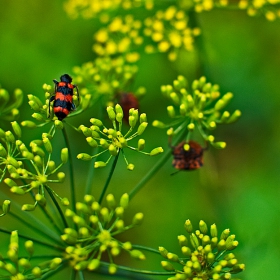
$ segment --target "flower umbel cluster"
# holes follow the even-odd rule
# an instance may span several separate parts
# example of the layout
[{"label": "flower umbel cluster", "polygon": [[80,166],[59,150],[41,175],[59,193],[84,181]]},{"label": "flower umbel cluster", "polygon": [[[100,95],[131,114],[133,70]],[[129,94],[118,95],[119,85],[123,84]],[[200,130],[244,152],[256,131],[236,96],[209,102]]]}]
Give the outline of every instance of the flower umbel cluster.
[{"label": "flower umbel cluster", "polygon": [[0,88],[0,119],[8,121],[13,121],[19,115],[19,111],[18,109],[19,107],[22,103],[23,98],[23,94],[21,90],[20,89],[16,89],[13,94],[14,95],[10,95],[8,91],[2,88]]},{"label": "flower umbel cluster", "polygon": [[[143,151],[145,147],[145,139],[139,139],[137,148],[128,145],[128,142],[137,137],[143,134],[148,124],[147,121],[146,114],[142,113],[139,117],[138,111],[133,108],[129,110],[129,117],[128,119],[130,128],[124,135],[122,132],[123,119],[124,115],[122,108],[119,104],[116,104],[114,108],[110,106],[107,109],[108,116],[113,126],[112,128],[105,127],[101,120],[94,118],[91,119],[92,126],[88,128],[82,124],[79,128],[86,137],[86,140],[90,146],[94,148],[98,147],[103,149],[103,151],[91,156],[91,155],[85,153],[81,153],[76,157],[83,160],[89,160],[102,154],[105,152],[109,152],[110,156],[106,162],[100,161],[95,161],[95,168],[105,167],[113,156],[116,157],[122,151],[128,170],[134,170],[134,165],[128,162],[124,154],[124,149],[127,148],[141,153],[147,155],[153,156],[163,152],[162,147],[157,147],[148,153]],[[136,133],[132,131],[136,128],[138,121],[139,123]]]},{"label": "flower umbel cluster", "polygon": [[95,42],[93,46],[93,50],[97,55],[102,56],[110,56],[120,54],[124,54],[127,62],[134,62],[139,60],[140,54],[132,50],[136,50],[143,42],[143,37],[139,34],[142,24],[140,20],[135,20],[132,15],[126,15],[124,18],[120,17],[115,17],[108,26],[102,28],[97,31],[94,36]]},{"label": "flower umbel cluster", "polygon": [[117,272],[117,266],[114,262],[114,258],[118,256],[123,251],[127,252],[134,258],[141,260],[145,259],[144,253],[136,249],[133,249],[133,245],[129,242],[121,242],[116,236],[140,224],[143,219],[143,213],[136,213],[130,225],[126,225],[123,219],[124,213],[128,206],[129,200],[128,194],[123,194],[118,205],[113,194],[108,194],[106,197],[107,206],[102,207],[91,195],[86,195],[83,202],[76,203],[76,213],[69,209],[66,210],[65,215],[69,220],[72,220],[75,226],[64,229],[64,233],[61,237],[63,241],[69,245],[65,251],[65,258],[69,260],[71,265],[77,270],[87,269],[91,271],[96,270],[102,263],[102,257],[104,253],[109,257],[110,263],[108,270],[111,275]]},{"label": "flower umbel cluster", "polygon": [[200,29],[198,28],[191,29],[188,25],[188,16],[183,9],[179,9],[175,6],[169,6],[165,11],[159,10],[153,17],[149,17],[144,20],[145,27],[144,31],[144,35],[151,38],[152,42],[151,44],[147,44],[145,48],[146,52],[149,53],[156,51],[154,44],[154,42],[157,46],[157,51],[163,52],[163,53],[167,52],[169,60],[176,60],[179,50],[183,49],[187,51],[192,51],[193,49],[194,37],[200,35]]},{"label": "flower umbel cluster", "polygon": [[193,81],[191,89],[187,89],[187,82],[184,76],[178,76],[177,80],[174,80],[173,85],[165,85],[161,87],[162,93],[170,99],[174,105],[167,106],[168,116],[175,120],[169,124],[165,124],[157,120],[153,121],[153,126],[161,128],[169,128],[167,132],[169,136],[175,135],[186,128],[189,132],[186,141],[188,142],[193,131],[197,129],[205,141],[210,143],[213,147],[222,149],[226,147],[226,142],[215,142],[215,137],[208,132],[217,128],[217,124],[229,124],[235,122],[241,115],[241,111],[235,110],[231,115],[228,111],[224,111],[224,107],[229,103],[233,96],[233,94],[229,92],[222,96],[219,90],[219,86],[215,84],[207,83],[205,76]]},{"label": "flower umbel cluster", "polygon": [[29,240],[24,243],[25,250],[29,256],[20,258],[19,255],[19,237],[17,231],[12,231],[11,234],[9,248],[7,252],[7,258],[3,258],[1,254],[0,267],[0,275],[1,279],[19,280],[36,279],[40,279],[46,273],[57,268],[61,263],[62,260],[59,258],[55,258],[49,261],[45,261],[45,262],[36,266],[30,261],[34,253],[34,246],[33,241]]},{"label": "flower umbel cluster", "polygon": [[[4,181],[10,188],[10,192],[22,195],[31,192],[37,191],[35,198],[35,205],[25,204],[22,206],[22,210],[34,210],[34,209],[38,203],[43,206],[46,202],[45,195],[45,187],[46,187],[61,200],[65,205],[69,204],[68,199],[59,197],[48,185],[51,183],[62,183],[66,175],[62,172],[57,172],[68,159],[68,149],[64,147],[61,151],[61,163],[57,166],[51,158],[52,151],[51,136],[45,133],[42,136],[42,140],[34,140],[30,142],[30,149],[20,140],[16,140],[13,134],[9,130],[0,138],[6,145],[6,149],[1,143],[0,148],[0,156],[1,164],[4,165],[2,178],[3,179],[7,169],[10,176],[5,178]],[[57,179],[49,178],[56,174]],[[20,127],[14,125],[19,132]]]},{"label": "flower umbel cluster", "polygon": [[145,88],[140,87],[135,90],[133,90],[132,85],[138,71],[138,67],[132,64],[128,64],[122,56],[116,58],[104,57],[100,57],[94,60],[94,62],[89,62],[84,64],[80,67],[76,66],[73,70],[74,74],[75,74],[74,78],[75,82],[79,85],[80,92],[83,94],[92,96],[92,104],[101,99],[105,106],[115,104],[119,97],[123,92],[129,92],[133,91],[134,94],[139,97],[145,94]]},{"label": "flower umbel cluster", "polygon": [[[188,238],[184,235],[178,236],[178,239],[183,257],[180,257],[176,254],[170,252],[163,247],[159,247],[160,254],[168,260],[161,262],[162,267],[168,271],[173,271],[177,274],[173,277],[168,278],[168,280],[206,280],[211,279],[215,280],[222,279],[232,279],[232,275],[241,272],[245,269],[245,265],[239,263],[236,257],[232,252],[238,245],[238,241],[235,240],[235,235],[230,235],[230,229],[225,229],[218,238],[218,231],[215,224],[211,225],[209,233],[207,225],[203,220],[199,221],[199,230],[194,230],[190,220],[185,221],[185,228],[190,237]],[[176,269],[176,264],[183,267],[180,269]]]}]

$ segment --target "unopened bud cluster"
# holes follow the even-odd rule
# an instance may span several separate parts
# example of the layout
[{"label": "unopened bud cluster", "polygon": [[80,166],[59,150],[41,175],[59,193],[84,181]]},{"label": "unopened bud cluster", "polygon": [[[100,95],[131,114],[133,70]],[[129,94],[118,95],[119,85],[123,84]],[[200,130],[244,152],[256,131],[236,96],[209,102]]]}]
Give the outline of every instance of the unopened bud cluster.
[{"label": "unopened bud cluster", "polygon": [[33,241],[29,240],[24,243],[25,251],[25,257],[20,257],[19,252],[19,237],[17,231],[12,231],[11,234],[9,247],[7,253],[7,258],[3,258],[1,255],[0,266],[0,270],[1,278],[4,277],[3,279],[21,280],[32,279],[40,279],[46,273],[57,268],[61,264],[62,260],[61,258],[55,258],[51,260],[44,262],[35,266],[33,260],[31,263],[31,259],[34,253],[34,246]]},{"label": "unopened bud cluster", "polygon": [[19,110],[18,109],[21,104],[22,104],[23,96],[23,92],[19,89],[15,89],[12,95],[6,89],[2,88],[0,88],[0,112],[1,120],[9,121],[13,121],[17,118],[19,114]]},{"label": "unopened bud cluster", "polygon": [[[89,62],[85,63],[80,67],[77,66],[73,68],[74,76],[73,78],[79,86],[79,90],[82,95],[86,96],[90,95],[92,99],[91,103],[95,102],[101,99],[102,103],[106,106],[114,104],[118,96],[122,92],[127,92],[131,91],[131,85],[136,76],[138,72],[138,67],[132,64],[128,64],[122,56],[114,58],[106,57],[100,57],[96,58],[93,62]],[[138,96],[145,94],[145,88],[140,87],[134,91],[135,95]]]},{"label": "unopened bud cluster", "polygon": [[[14,130],[14,134],[10,131],[3,132],[0,128],[0,138],[6,146],[0,143],[0,160],[5,167],[1,172],[7,171],[8,176],[3,181],[10,187],[10,191],[13,193],[22,195],[31,191],[35,191],[35,204],[25,204],[22,206],[22,210],[34,210],[37,204],[44,206],[46,202],[43,189],[45,185],[49,185],[49,183],[62,183],[66,175],[62,172],[57,172],[68,160],[68,149],[64,147],[61,151],[61,162],[57,167],[53,160],[51,160],[51,155],[53,151],[51,140],[52,136],[44,132],[41,140],[35,140],[31,141],[29,147],[22,141],[18,139],[22,133],[20,127],[16,122],[12,122],[12,126]],[[55,175],[56,173],[56,178],[50,178],[50,176]],[[64,204],[69,204],[65,199]]]},{"label": "unopened bud cluster", "polygon": [[167,133],[170,136],[176,134],[185,129],[186,129],[191,133],[197,129],[201,136],[215,148],[222,149],[226,147],[226,142],[216,142],[214,137],[210,132],[216,129],[218,124],[229,124],[238,120],[241,115],[240,111],[236,110],[232,113],[224,110],[233,97],[233,94],[229,92],[221,96],[218,85],[207,82],[205,76],[193,81],[190,89],[188,89],[186,78],[180,75],[177,79],[173,81],[173,85],[165,85],[161,87],[162,93],[170,99],[174,105],[167,106],[167,113],[174,121],[169,124],[164,124],[163,122],[156,120],[152,123],[155,127],[164,128],[168,128]]},{"label": "unopened bud cluster", "polygon": [[[149,153],[143,151],[145,144],[145,140],[141,138],[138,141],[138,146],[136,147],[129,146],[129,141],[143,134],[148,124],[145,112],[139,115],[138,110],[131,108],[129,112],[128,122],[130,127],[128,131],[124,134],[122,132],[123,119],[124,115],[122,107],[118,104],[113,107],[107,107],[107,113],[109,118],[112,123],[113,127],[109,128],[105,127],[101,120],[95,118],[89,119],[93,126],[89,127],[82,125],[79,128],[86,137],[86,140],[92,148],[99,147],[104,150],[94,155],[83,153],[78,154],[78,159],[85,160],[90,160],[107,151],[110,155],[106,162],[100,161],[95,161],[95,168],[105,167],[113,156],[116,156],[126,148],[151,156],[164,152],[162,148],[158,147],[154,149]],[[131,163],[129,163],[123,153],[124,158],[128,170],[133,170],[135,166]]]},{"label": "unopened bud cluster", "polygon": [[127,209],[129,202],[129,197],[126,193],[121,196],[119,203],[112,194],[108,194],[106,198],[106,206],[102,206],[96,201],[94,197],[90,195],[86,195],[83,202],[77,202],[76,207],[76,213],[68,208],[65,212],[66,218],[73,223],[73,227],[65,228],[64,233],[60,238],[69,245],[65,250],[66,258],[69,259],[71,265],[77,270],[87,269],[91,271],[96,270],[101,264],[103,254],[108,255],[111,261],[109,268],[109,273],[113,274],[117,271],[117,266],[113,261],[114,258],[118,257],[121,251],[125,251],[131,255],[131,257],[141,260],[145,260],[145,255],[139,250],[133,249],[133,245],[129,242],[122,242],[117,239],[117,235],[126,231],[142,223],[143,217],[143,213],[136,213],[133,218],[130,224],[126,225],[123,219],[125,210]]},{"label": "unopened bud cluster", "polygon": [[[189,237],[182,235],[178,236],[179,245],[181,246],[182,257],[170,252],[163,247],[159,247],[159,253],[167,260],[160,262],[163,268],[168,271],[174,271],[174,276],[167,279],[170,280],[188,280],[211,279],[216,280],[221,279],[225,280],[232,279],[232,275],[241,272],[245,269],[245,265],[239,263],[236,257],[232,252],[238,245],[238,241],[234,239],[236,235],[230,234],[229,229],[225,229],[219,236],[216,225],[212,224],[209,230],[206,223],[202,220],[199,223],[199,230],[194,230],[190,220],[186,220],[185,225],[184,225]],[[183,268],[179,270],[175,268],[179,265]]]}]

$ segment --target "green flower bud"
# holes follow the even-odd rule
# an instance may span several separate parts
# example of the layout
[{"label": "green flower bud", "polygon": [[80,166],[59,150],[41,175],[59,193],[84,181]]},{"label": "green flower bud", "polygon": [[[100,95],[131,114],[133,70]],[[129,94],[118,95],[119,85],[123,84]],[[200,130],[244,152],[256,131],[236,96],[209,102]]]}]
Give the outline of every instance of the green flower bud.
[{"label": "green flower bud", "polygon": [[51,261],[50,268],[51,270],[55,270],[62,262],[62,259],[60,258],[55,258]]},{"label": "green flower bud", "polygon": [[174,104],[179,105],[180,104],[180,100],[178,95],[174,92],[171,92],[169,96],[174,103]]},{"label": "green flower bud", "polygon": [[39,113],[33,113],[31,116],[38,121],[42,122],[45,121],[45,117],[41,114]]},{"label": "green flower bud", "polygon": [[21,124],[23,127],[32,128],[36,128],[37,127],[36,123],[32,122],[33,121],[29,121],[25,120],[27,121],[22,121]]},{"label": "green flower bud", "polygon": [[165,258],[167,258],[168,251],[163,247],[159,247],[159,251],[161,255]]},{"label": "green flower bud", "polygon": [[183,116],[185,116],[187,112],[187,108],[186,104],[181,104],[180,107],[180,114]]},{"label": "green flower bud", "polygon": [[117,119],[118,122],[122,122],[123,116],[123,111],[122,107],[118,104],[116,104],[115,107],[115,111],[117,115],[116,119]]},{"label": "green flower bud", "polygon": [[191,233],[190,236],[190,241],[194,249],[198,249],[196,248],[199,247],[199,241],[197,237],[194,233]]},{"label": "green flower bud", "polygon": [[33,110],[39,112],[41,108],[37,103],[32,100],[31,99],[28,103]]},{"label": "green flower bud", "polygon": [[137,122],[136,118],[133,116],[129,116],[129,124],[131,128],[134,128]]},{"label": "green flower bud", "polygon": [[43,140],[44,145],[48,153],[52,153],[52,145],[49,139],[50,138],[44,137]]},{"label": "green flower bud", "polygon": [[16,121],[12,121],[14,122],[11,122],[12,127],[14,131],[18,138],[19,137],[20,139],[21,135],[21,129],[19,125]]},{"label": "green flower bud", "polygon": [[110,144],[108,149],[111,155],[116,156],[118,153],[119,149],[118,149],[112,144]]},{"label": "green flower bud", "polygon": [[174,254],[169,252],[168,254],[167,252],[167,259],[171,260],[169,261],[178,262],[179,260],[179,259],[178,255]]},{"label": "green flower bud", "polygon": [[73,222],[78,225],[81,226],[85,226],[86,224],[85,220],[81,217],[77,215],[74,215],[73,218]]},{"label": "green flower bud", "polygon": [[241,114],[241,111],[240,110],[236,110],[229,118],[226,123],[228,123],[226,124],[232,123],[236,121],[240,118]]},{"label": "green flower bud", "polygon": [[37,201],[39,205],[44,206],[46,205],[46,199],[43,195],[39,194],[36,194],[35,197],[36,202]]},{"label": "green flower bud", "polygon": [[210,228],[210,231],[211,237],[217,237],[218,233],[216,224],[212,224]]},{"label": "green flower bud", "polygon": [[168,106],[167,108],[167,112],[169,116],[169,117],[173,118],[177,115],[176,114],[175,110],[173,106]]},{"label": "green flower bud", "polygon": [[106,162],[100,161],[96,161],[94,164],[94,168],[99,168],[104,167],[108,164]]},{"label": "green flower bud", "polygon": [[226,250],[230,250],[228,251],[233,250],[238,246],[238,243],[239,245],[238,241],[234,240],[235,241],[227,242],[226,243]]},{"label": "green flower bud", "polygon": [[18,264],[25,269],[29,269],[31,266],[30,262],[26,259],[25,258],[21,258],[20,260],[19,258]]},{"label": "green flower bud", "polygon": [[34,156],[31,152],[27,151],[23,151],[22,154],[23,157],[29,160],[33,160],[34,158]]},{"label": "green flower bud", "polygon": [[104,138],[100,139],[100,144],[103,149],[108,149],[110,144],[104,139],[102,139]]},{"label": "green flower bud", "polygon": [[62,121],[58,120],[55,120],[54,123],[55,127],[58,129],[62,130],[64,126]]},{"label": "green flower bud", "polygon": [[48,172],[51,172],[55,170],[56,166],[55,162],[50,160],[48,163]]},{"label": "green flower bud", "polygon": [[152,126],[159,128],[165,128],[166,127],[164,123],[157,120],[155,120],[154,122],[153,120]]},{"label": "green flower bud", "polygon": [[10,274],[15,275],[17,274],[17,269],[12,265],[14,264],[8,263],[6,265],[5,263],[5,268]]},{"label": "green flower bud", "polygon": [[205,234],[206,234],[208,230],[207,225],[203,220],[200,220],[199,224],[199,228],[202,233]]},{"label": "green flower bud", "polygon": [[7,156],[7,152],[3,145],[0,143],[0,157],[6,158],[5,157]]},{"label": "green flower bud", "polygon": [[146,258],[144,254],[139,250],[132,250],[131,249],[130,254],[133,258],[141,260],[145,260]]},{"label": "green flower bud", "polygon": [[93,125],[99,126],[99,127],[103,125],[102,121],[100,121],[100,120],[95,118],[91,118],[90,121]]},{"label": "green flower bud", "polygon": [[33,159],[36,165],[42,167],[43,166],[43,162],[42,158],[38,155],[34,156],[34,159]]},{"label": "green flower bud", "polygon": [[182,235],[179,235],[178,238],[179,243],[181,247],[183,246],[187,246],[188,245],[188,241],[186,236]]},{"label": "green flower bud", "polygon": [[41,277],[42,273],[41,268],[39,267],[34,267],[32,270],[32,274],[37,278]]},{"label": "green flower bud", "polygon": [[222,233],[220,237],[220,239],[222,239],[226,240],[228,237],[230,233],[230,230],[229,229],[225,229]]},{"label": "green flower bud", "polygon": [[77,155],[77,158],[81,160],[87,161],[92,159],[92,156],[88,155],[90,154],[85,153],[81,153]]},{"label": "green flower bud", "polygon": [[113,107],[109,106],[108,106],[106,110],[107,110],[108,116],[111,121],[115,121],[116,115]]},{"label": "green flower bud", "polygon": [[79,128],[79,130],[81,130],[83,134],[87,137],[88,137],[92,136],[92,132],[90,128],[89,130],[89,128],[84,126],[85,125],[80,125]]},{"label": "green flower bud", "polygon": [[164,151],[162,147],[158,147],[154,149],[150,152],[150,156],[158,155],[159,154],[163,152]]},{"label": "green flower bud", "polygon": [[186,221],[184,225],[185,228],[188,233],[191,234],[193,231],[193,227],[190,220],[189,219],[187,220]]},{"label": "green flower bud", "polygon": [[181,250],[184,255],[184,256],[189,257],[191,256],[192,252],[190,248],[186,246],[183,246],[181,249]]},{"label": "green flower bud", "polygon": [[107,204],[110,209],[114,209],[116,206],[116,202],[114,197],[113,194],[108,194],[106,197]]},{"label": "green flower bud", "polygon": [[226,249],[226,241],[223,239],[219,241],[217,245],[217,247],[219,251],[222,251]]},{"label": "green flower bud", "polygon": [[118,218],[122,218],[123,217],[124,209],[124,208],[120,206],[115,209],[115,213]]},{"label": "green flower bud", "polygon": [[65,197],[61,199],[61,201],[62,205],[67,206],[70,204],[68,198]]},{"label": "green flower bud", "polygon": [[110,274],[115,274],[117,271],[117,266],[115,264],[111,263],[108,268],[109,275]]},{"label": "green flower bud", "polygon": [[17,183],[11,179],[9,178],[5,178],[4,181],[9,187],[13,187],[17,186]]},{"label": "green flower bud", "polygon": [[6,131],[5,133],[5,137],[8,142],[13,143],[15,142],[15,138],[12,132],[10,131]]},{"label": "green flower bud", "polygon": [[34,246],[33,241],[29,240],[27,241],[26,241],[24,245],[25,245],[25,248],[29,255],[32,256],[34,252]]},{"label": "green flower bud", "polygon": [[79,234],[80,238],[88,238],[90,235],[88,228],[84,227],[81,227],[79,230]]},{"label": "green flower bud", "polygon": [[141,135],[145,130],[148,124],[147,122],[142,122],[139,126],[137,131],[138,135]]},{"label": "green flower bud", "polygon": [[144,217],[143,213],[138,213],[133,217],[132,224],[133,225],[140,225],[142,222]]},{"label": "green flower bud", "polygon": [[84,95],[81,104],[80,102],[82,110],[84,110],[88,108],[90,104],[90,99],[91,101],[92,96],[91,94],[88,94]]},{"label": "green flower bud", "polygon": [[224,111],[221,117],[220,121],[223,123],[227,123],[228,120],[230,116],[230,113],[228,111]]},{"label": "green flower bud", "polygon": [[123,230],[124,228],[124,221],[123,220],[119,220],[115,223],[114,228],[116,228],[118,230]]},{"label": "green flower bud", "polygon": [[24,211],[31,211],[35,210],[36,206],[31,204],[23,204],[21,210]]},{"label": "green flower bud", "polygon": [[66,176],[64,172],[60,172],[58,173],[57,174],[57,179],[60,180],[58,181],[62,183],[65,179]]},{"label": "green flower bud", "polygon": [[138,142],[138,150],[141,151],[145,148],[145,140],[143,139],[139,139]]},{"label": "green flower bud", "polygon": [[189,131],[193,131],[195,128],[195,124],[194,123],[190,123],[190,125],[189,123],[187,127]]},{"label": "green flower bud", "polygon": [[95,211],[99,212],[100,208],[100,206],[98,202],[96,201],[94,201],[91,206],[92,210]]},{"label": "green flower bud", "polygon": [[68,148],[63,148],[61,151],[61,160],[63,164],[66,164],[68,160]]},{"label": "green flower bud", "polygon": [[25,192],[22,188],[14,186],[15,187],[13,187],[9,190],[13,193],[21,195],[25,194]]},{"label": "green flower bud", "polygon": [[141,113],[143,114],[140,114],[139,121],[140,123],[145,122],[147,122],[147,117],[145,113]]},{"label": "green flower bud", "polygon": [[87,267],[88,269],[88,270],[92,271],[96,270],[99,266],[100,265],[100,261],[98,259],[94,259],[90,261]]},{"label": "green flower bud", "polygon": [[211,142],[211,144],[214,148],[219,149],[224,149],[226,146],[226,142]]},{"label": "green flower bud", "polygon": [[195,261],[193,264],[193,269],[197,272],[201,271],[201,266],[199,262],[200,261]]},{"label": "green flower bud", "polygon": [[10,200],[4,200],[2,207],[3,213],[3,214],[7,214],[10,210],[10,204],[11,204]]},{"label": "green flower bud", "polygon": [[124,209],[126,209],[128,207],[129,201],[129,195],[126,193],[125,193],[121,196],[120,201],[120,206]]}]

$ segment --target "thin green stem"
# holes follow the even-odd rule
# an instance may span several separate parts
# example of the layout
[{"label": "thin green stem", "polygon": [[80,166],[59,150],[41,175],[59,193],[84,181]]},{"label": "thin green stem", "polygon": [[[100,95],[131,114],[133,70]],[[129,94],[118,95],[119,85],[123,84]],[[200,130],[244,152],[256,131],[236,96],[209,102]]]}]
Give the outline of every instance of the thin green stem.
[{"label": "thin green stem", "polygon": [[146,251],[153,253],[160,254],[160,252],[156,249],[140,245],[134,245],[136,244],[132,245],[132,248],[137,249],[143,250]]},{"label": "thin green stem", "polygon": [[[144,186],[159,170],[166,162],[168,160],[172,153],[172,149],[168,149],[163,155],[153,168],[151,169],[130,192],[129,194],[129,198],[132,199]],[[175,141],[175,143],[177,143],[183,139],[184,136],[185,138],[186,130],[184,129],[183,128],[180,135],[179,133],[179,135]]]},{"label": "thin green stem", "polygon": [[[52,190],[47,186],[45,186],[46,189],[53,202],[56,207],[56,208],[58,211],[62,220],[64,227],[64,228],[68,228],[68,224],[63,213],[61,208],[52,192]],[[61,230],[58,228],[60,234],[61,234]]]},{"label": "thin green stem", "polygon": [[[166,276],[171,275],[175,275],[176,273],[175,271],[171,272],[152,271],[146,270],[136,269],[124,266],[118,265],[117,266],[118,269],[130,272],[136,273],[149,275]],[[104,262],[100,262],[101,264],[105,266],[109,266],[111,264]]]},{"label": "thin green stem", "polygon": [[[18,236],[21,238],[35,242],[48,247],[56,249],[60,251],[64,251],[65,248],[57,245],[56,244],[52,244],[47,242],[40,239],[37,239],[33,237],[24,235],[25,234],[18,233]],[[7,233],[7,234],[11,234],[11,231],[3,228],[0,228],[0,232]]]},{"label": "thin green stem", "polygon": [[66,146],[68,148],[69,160],[70,178],[70,186],[71,194],[72,210],[75,210],[76,204],[75,188],[74,183],[74,171],[72,157],[72,153],[70,147],[70,143],[67,135],[66,130],[64,127],[62,130]]},{"label": "thin green stem", "polygon": [[[85,194],[89,194],[91,193],[91,189],[94,175],[95,171],[94,165],[96,160],[96,157],[92,159],[91,162],[89,169],[89,170],[87,178],[86,186],[85,190]],[[98,149],[97,152],[98,154]]]},{"label": "thin green stem", "polygon": [[101,195],[99,199],[99,203],[100,205],[106,192],[108,186],[110,182],[116,166],[118,159],[120,151],[119,151],[117,155],[116,155],[113,163],[108,177],[102,191]]},{"label": "thin green stem", "polygon": [[43,275],[40,279],[41,280],[51,279],[52,276],[61,270],[67,267],[66,264],[67,263],[62,263],[62,264],[58,266],[55,270],[51,270]]}]

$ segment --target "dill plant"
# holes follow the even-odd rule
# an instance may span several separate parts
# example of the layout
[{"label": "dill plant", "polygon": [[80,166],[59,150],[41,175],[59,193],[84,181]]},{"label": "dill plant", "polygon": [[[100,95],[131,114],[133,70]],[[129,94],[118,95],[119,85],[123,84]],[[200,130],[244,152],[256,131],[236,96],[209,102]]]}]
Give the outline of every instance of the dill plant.
[{"label": "dill plant", "polygon": [[[244,10],[251,16],[262,14],[271,22],[280,16],[276,1],[253,1],[205,0],[201,1],[111,0],[70,0],[65,3],[65,11],[73,19],[80,16],[87,20],[95,17],[101,26],[94,35],[93,58],[80,66],[74,66],[71,74],[80,91],[80,101],[75,93],[72,100],[78,108],[61,121],[54,114],[50,98],[54,93],[55,87],[47,82],[43,87],[45,98],[41,101],[36,95],[28,94],[32,119],[22,120],[19,113],[23,97],[22,90],[16,89],[12,95],[0,88],[0,117],[3,122],[8,122],[9,129],[0,128],[0,180],[12,195],[2,194],[1,232],[10,236],[6,252],[2,252],[0,259],[0,278],[16,280],[35,279],[52,279],[61,270],[70,270],[70,279],[92,279],[94,273],[100,273],[128,277],[126,273],[134,273],[140,280],[145,275],[160,276],[170,280],[181,279],[186,280],[231,279],[246,268],[232,252],[239,245],[235,235],[226,229],[219,233],[216,224],[208,226],[202,219],[199,223],[198,229],[194,229],[190,220],[185,221],[185,233],[177,236],[181,253],[172,253],[173,249],[155,243],[153,248],[136,244],[119,237],[124,233],[142,224],[144,217],[141,209],[130,218],[129,203],[172,155],[183,164],[197,160],[193,139],[199,137],[207,148],[225,149],[226,143],[214,137],[214,130],[221,124],[230,124],[238,120],[241,115],[239,109],[229,113],[225,108],[233,97],[233,93],[221,93],[219,86],[208,81],[203,73],[192,82],[182,75],[157,90],[171,102],[166,108],[170,122],[156,120],[130,105],[130,98],[140,99],[146,94],[145,85],[135,88],[134,81],[140,70],[136,63],[143,57],[158,52],[174,63],[182,52],[202,51],[196,42],[203,31],[195,23],[195,14],[221,8],[234,8]],[[159,157],[157,162],[135,186],[127,186],[127,192],[118,197],[113,190],[106,192],[115,174],[120,155],[124,160],[127,172],[138,172],[131,155],[125,155],[128,150],[134,151],[134,157]],[[166,129],[167,148],[155,147],[151,150],[146,150],[145,130],[151,121],[154,130]],[[143,262],[144,267],[150,253],[158,256],[162,270],[137,269],[126,264],[124,254]],[[89,170],[86,185],[83,189],[77,183],[74,161],[88,161]],[[82,136],[85,146],[79,148],[79,154],[73,154],[68,134],[68,128]],[[93,171],[97,168],[108,169],[108,175],[99,196],[94,183],[98,174]],[[22,231],[9,229],[8,217],[12,217],[19,223],[25,224],[34,235],[26,234]],[[33,129],[43,130],[39,136],[26,143],[25,137]],[[67,185],[71,195],[66,195],[59,189],[61,184]],[[173,164],[178,170],[190,170],[189,165]],[[58,150],[59,134],[64,138],[63,147]],[[71,124],[74,117],[81,122],[78,126]],[[84,119],[84,112],[90,113],[90,119]],[[99,112],[92,111],[93,107],[100,107]],[[78,193],[84,192],[82,199],[78,199]],[[99,158],[106,154],[105,161]],[[158,105],[158,110],[166,110]],[[124,104],[122,98],[128,98]],[[144,232],[142,227],[137,231]],[[43,247],[43,251],[36,248]]]}]

